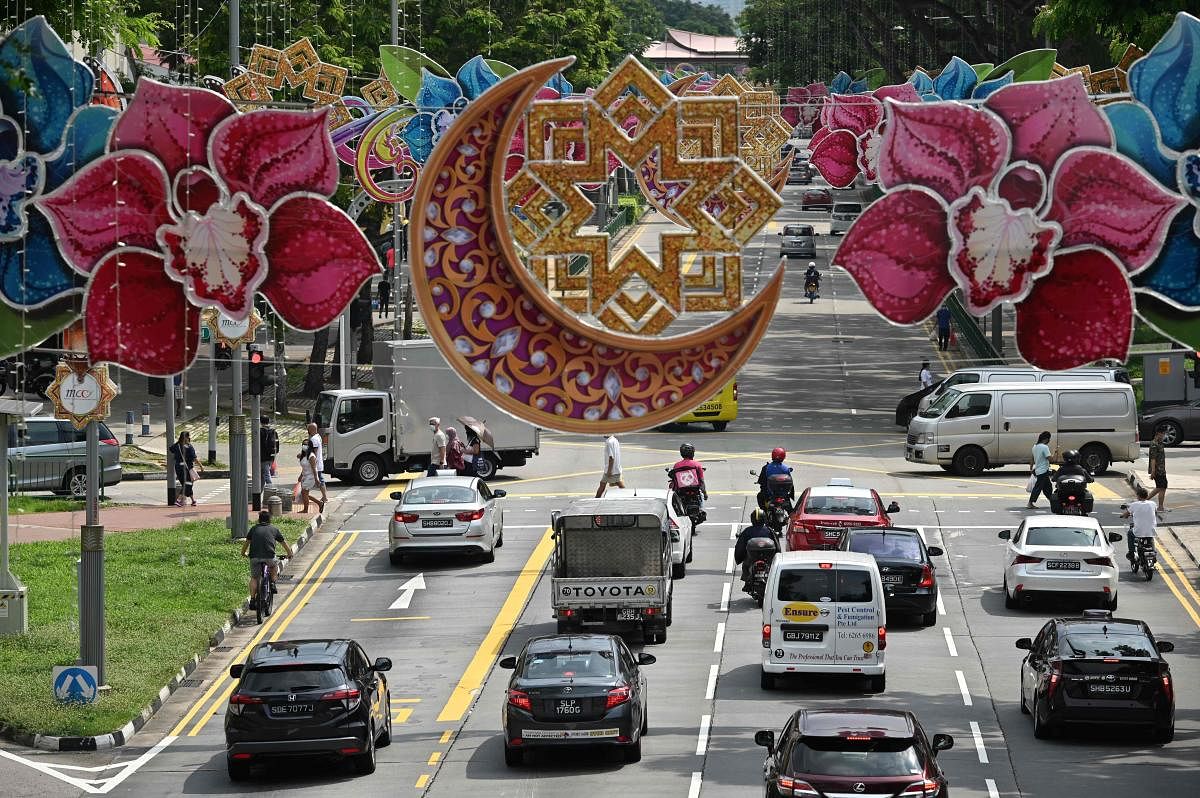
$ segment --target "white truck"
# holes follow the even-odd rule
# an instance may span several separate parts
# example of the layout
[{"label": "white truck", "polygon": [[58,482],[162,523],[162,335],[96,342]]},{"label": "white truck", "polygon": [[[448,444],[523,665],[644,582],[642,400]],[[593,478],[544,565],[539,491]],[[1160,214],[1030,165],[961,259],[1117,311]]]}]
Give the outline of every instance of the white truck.
[{"label": "white truck", "polygon": [[468,417],[484,424],[495,445],[482,444],[478,473],[487,480],[503,467],[523,465],[540,450],[540,429],[508,415],[478,395],[449,366],[431,339],[387,342],[383,349],[391,355],[390,386],[376,390],[352,389],[323,391],[318,398],[314,417],[324,444],[325,473],[341,479],[367,485],[378,484],[389,474],[429,465],[432,435],[427,424],[429,417],[440,417],[443,428],[454,425],[465,440],[463,425],[458,419]]},{"label": "white truck", "polygon": [[642,632],[646,643],[664,643],[672,612],[672,574],[669,517],[664,499],[648,497],[577,499],[565,509],[552,513],[555,545],[551,583],[552,604],[559,634],[577,632],[588,627]]}]

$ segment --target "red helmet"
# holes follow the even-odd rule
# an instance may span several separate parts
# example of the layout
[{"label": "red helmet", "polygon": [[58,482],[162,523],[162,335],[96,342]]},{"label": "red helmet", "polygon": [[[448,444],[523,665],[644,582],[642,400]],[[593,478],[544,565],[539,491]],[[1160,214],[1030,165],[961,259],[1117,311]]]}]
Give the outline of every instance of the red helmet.
[{"label": "red helmet", "polygon": [[771,453],[771,458],[773,462],[783,462],[785,459],[787,454],[785,449],[781,447],[775,447]]}]

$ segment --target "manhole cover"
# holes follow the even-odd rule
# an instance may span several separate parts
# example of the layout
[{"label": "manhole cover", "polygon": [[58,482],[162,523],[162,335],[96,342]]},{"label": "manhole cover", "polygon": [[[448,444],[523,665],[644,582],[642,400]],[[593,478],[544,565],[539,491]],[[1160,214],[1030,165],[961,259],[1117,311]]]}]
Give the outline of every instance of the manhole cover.
[{"label": "manhole cover", "polygon": [[232,650],[233,646],[227,646],[221,645],[223,646],[216,646],[213,650],[217,652],[227,652]]},{"label": "manhole cover", "polygon": [[204,680],[200,679],[187,678],[180,681],[179,687],[184,688],[193,688],[201,686]]}]

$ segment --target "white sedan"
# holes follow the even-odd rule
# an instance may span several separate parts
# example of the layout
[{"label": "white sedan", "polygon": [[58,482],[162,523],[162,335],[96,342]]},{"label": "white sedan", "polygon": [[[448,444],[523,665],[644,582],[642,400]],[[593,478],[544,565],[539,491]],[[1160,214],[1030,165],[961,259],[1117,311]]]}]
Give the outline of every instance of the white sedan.
[{"label": "white sedan", "polygon": [[404,491],[391,492],[391,498],[397,501],[389,527],[389,554],[392,565],[400,565],[404,557],[412,554],[471,553],[480,555],[485,563],[494,562],[496,549],[503,545],[504,510],[499,501],[507,494],[504,490],[493,490],[479,477],[436,476],[413,479]]},{"label": "white sedan", "polygon": [[999,533],[999,538],[1008,541],[1003,555],[1005,606],[1013,610],[1037,594],[1078,594],[1094,596],[1105,609],[1116,610],[1119,573],[1116,554],[1112,543],[1123,539],[1119,533],[1105,533],[1097,519],[1089,517],[1046,515],[1026,517],[1015,532],[1007,530]]},{"label": "white sedan", "polygon": [[674,492],[667,489],[611,488],[604,493],[605,498],[651,497],[666,501],[671,526],[672,570],[672,579],[684,579],[686,574],[686,564],[693,560],[693,528],[691,520],[684,508],[681,500]]}]

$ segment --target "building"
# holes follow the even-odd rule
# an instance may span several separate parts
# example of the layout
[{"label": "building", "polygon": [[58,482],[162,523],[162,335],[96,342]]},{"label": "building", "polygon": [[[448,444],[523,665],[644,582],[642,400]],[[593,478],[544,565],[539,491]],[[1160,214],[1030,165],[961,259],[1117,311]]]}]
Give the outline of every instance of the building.
[{"label": "building", "polygon": [[642,59],[660,69],[674,71],[681,65],[687,64],[699,71],[707,71],[713,74],[742,73],[749,68],[749,57],[739,50],[737,36],[713,36],[668,28],[666,40],[659,42],[652,42],[642,54]]}]

